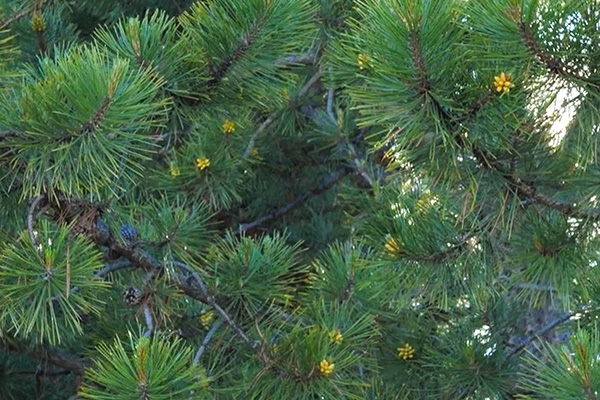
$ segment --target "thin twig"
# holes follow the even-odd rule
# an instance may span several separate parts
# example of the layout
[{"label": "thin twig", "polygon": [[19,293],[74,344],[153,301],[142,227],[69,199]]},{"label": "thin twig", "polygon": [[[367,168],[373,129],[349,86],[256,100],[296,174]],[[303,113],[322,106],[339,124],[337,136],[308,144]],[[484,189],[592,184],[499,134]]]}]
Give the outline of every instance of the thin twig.
[{"label": "thin twig", "polygon": [[314,84],[321,78],[322,72],[319,70],[314,74],[300,90],[297,95],[299,97],[303,97]]},{"label": "thin twig", "polygon": [[254,344],[240,328],[235,323],[229,316],[216,302],[206,287],[202,279],[191,267],[184,263],[177,261],[173,261],[173,265],[177,266],[190,274],[199,288],[202,295],[208,303],[234,331],[246,344],[252,348],[256,348]]},{"label": "thin twig", "polygon": [[220,319],[214,323],[214,324],[206,335],[193,360],[193,364],[198,364],[200,361],[209,343],[216,332],[223,324],[223,320]]},{"label": "thin twig", "polygon": [[243,157],[244,160],[247,160],[252,152],[253,148],[254,150],[256,140],[259,135],[267,128],[271,125],[275,118],[275,113],[271,115],[270,115],[260,126],[256,131],[251,138],[245,151]]},{"label": "thin twig", "polygon": [[99,278],[103,278],[104,277],[110,273],[115,272],[119,270],[124,269],[131,266],[131,262],[128,260],[121,260],[114,263],[110,264],[107,265],[95,273],[95,276]]},{"label": "thin twig", "polygon": [[322,193],[331,188],[335,184],[352,171],[349,167],[344,166],[331,175],[324,179],[317,187],[306,192],[299,196],[291,202],[269,214],[252,222],[241,224],[239,228],[240,233],[253,229],[266,223],[279,218],[296,208],[305,202],[311,197]]},{"label": "thin twig", "polygon": [[34,11],[34,8],[30,8],[30,9],[22,11],[10,18],[5,20],[0,23],[0,31],[4,30],[7,27],[13,23],[18,21],[21,19]]},{"label": "thin twig", "polygon": [[335,89],[331,88],[328,90],[327,105],[327,113],[329,116],[334,125],[338,126],[337,120],[333,111],[334,90]]},{"label": "thin twig", "polygon": [[151,307],[150,307],[149,303],[145,303],[143,309],[145,320],[146,325],[148,329],[144,334],[145,337],[150,337],[154,330],[154,324]]},{"label": "thin twig", "polygon": [[552,291],[556,292],[557,290],[554,286],[537,284],[529,283],[521,283],[517,285],[517,288],[522,289],[538,290],[543,291]]},{"label": "thin twig", "polygon": [[[108,274],[131,266],[130,260],[122,260],[115,263],[106,266],[94,274],[95,277],[102,278]],[[72,286],[69,293],[73,294],[79,292],[80,288],[77,286]],[[57,301],[58,297],[56,296],[51,297],[51,301]],[[68,298],[68,294],[66,297]]]},{"label": "thin twig", "polygon": [[573,313],[566,313],[561,316],[551,321],[540,329],[524,340],[517,346],[511,349],[507,354],[507,359],[513,356],[521,351],[526,348],[529,344],[554,328],[563,323],[571,319],[575,314]]},{"label": "thin twig", "polygon": [[[269,127],[274,121],[277,115],[277,111],[268,117],[259,127],[250,139],[247,147],[242,157],[245,161],[249,158],[255,146],[255,143],[259,135]],[[318,81],[321,76],[321,72],[318,70],[300,90],[296,96],[300,97],[304,96],[313,85]]]},{"label": "thin twig", "polygon": [[312,53],[296,55],[291,55],[287,56],[282,59],[277,61],[275,65],[281,66],[285,66],[286,64],[305,65],[311,65],[315,63],[316,59],[316,56],[313,51]]},{"label": "thin twig", "polygon": [[46,194],[41,194],[34,199],[31,204],[29,208],[27,223],[28,221],[28,228],[29,236],[34,247],[38,249],[38,246],[35,235],[34,231],[37,220],[36,215],[36,211],[42,201],[46,199]]}]

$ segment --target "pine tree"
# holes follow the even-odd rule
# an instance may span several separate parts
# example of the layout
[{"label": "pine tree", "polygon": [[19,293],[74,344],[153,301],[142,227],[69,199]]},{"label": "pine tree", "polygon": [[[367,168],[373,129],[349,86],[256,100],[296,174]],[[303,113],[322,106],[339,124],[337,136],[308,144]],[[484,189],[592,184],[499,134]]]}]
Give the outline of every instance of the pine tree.
[{"label": "pine tree", "polygon": [[0,399],[560,399],[596,399],[600,381],[598,238],[600,182],[600,5],[595,0],[292,0],[116,1],[0,0]]}]

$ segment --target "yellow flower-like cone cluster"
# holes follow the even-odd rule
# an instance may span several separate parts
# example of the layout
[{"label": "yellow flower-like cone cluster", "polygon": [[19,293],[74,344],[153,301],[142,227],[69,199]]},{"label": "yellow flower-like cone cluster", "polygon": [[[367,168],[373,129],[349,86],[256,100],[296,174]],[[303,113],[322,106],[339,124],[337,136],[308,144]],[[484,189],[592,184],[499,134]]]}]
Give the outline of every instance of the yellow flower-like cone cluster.
[{"label": "yellow flower-like cone cluster", "polygon": [[222,129],[225,134],[230,134],[236,131],[236,124],[232,121],[228,119],[223,123]]},{"label": "yellow flower-like cone cluster", "polygon": [[494,78],[494,85],[496,89],[497,92],[507,93],[511,90],[510,89],[514,87],[511,76],[506,74],[503,71],[502,73]]},{"label": "yellow flower-like cone cluster", "polygon": [[405,345],[398,348],[398,356],[404,360],[412,359],[414,357],[415,349],[407,343]]},{"label": "yellow flower-like cone cluster", "polygon": [[364,70],[369,67],[373,67],[373,62],[371,57],[368,55],[363,54],[359,54],[357,61],[358,67],[359,65],[360,70]]},{"label": "yellow flower-like cone cluster", "polygon": [[424,214],[433,209],[435,204],[439,201],[438,200],[436,196],[430,193],[424,193],[417,201],[416,206],[417,212],[420,214]]},{"label": "yellow flower-like cone cluster", "polygon": [[343,341],[343,336],[340,330],[335,330],[331,332],[330,333],[329,335],[333,343],[337,344],[341,344]]},{"label": "yellow flower-like cone cluster", "polygon": [[335,365],[331,362],[325,359],[320,362],[319,367],[319,371],[320,371],[322,375],[327,376],[333,373]]},{"label": "yellow flower-like cone cluster", "polygon": [[386,250],[392,255],[396,256],[402,254],[403,250],[402,246],[397,240],[390,236],[390,238],[389,236],[385,245]]},{"label": "yellow flower-like cone cluster", "polygon": [[214,317],[214,313],[213,311],[209,311],[200,317],[200,321],[202,325],[204,328],[208,328],[210,325]]},{"label": "yellow flower-like cone cluster", "polygon": [[37,13],[33,16],[32,21],[32,28],[34,32],[39,33],[44,32],[46,29],[46,23],[44,18],[42,14],[41,13]]},{"label": "yellow flower-like cone cluster", "polygon": [[203,170],[204,170],[209,167],[210,167],[211,163],[209,159],[207,158],[198,158],[196,161],[196,165],[198,169]]},{"label": "yellow flower-like cone cluster", "polygon": [[174,177],[180,176],[181,172],[179,168],[176,164],[172,163],[170,167],[170,174]]}]

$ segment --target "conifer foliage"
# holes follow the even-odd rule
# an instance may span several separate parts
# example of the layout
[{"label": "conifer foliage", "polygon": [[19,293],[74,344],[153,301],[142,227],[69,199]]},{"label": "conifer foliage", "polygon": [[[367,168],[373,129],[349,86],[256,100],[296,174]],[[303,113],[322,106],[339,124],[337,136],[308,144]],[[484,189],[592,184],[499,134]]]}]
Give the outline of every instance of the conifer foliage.
[{"label": "conifer foliage", "polygon": [[0,399],[466,399],[596,399],[600,388],[598,233],[600,182],[600,5],[594,0],[297,0],[116,1],[0,0]]}]

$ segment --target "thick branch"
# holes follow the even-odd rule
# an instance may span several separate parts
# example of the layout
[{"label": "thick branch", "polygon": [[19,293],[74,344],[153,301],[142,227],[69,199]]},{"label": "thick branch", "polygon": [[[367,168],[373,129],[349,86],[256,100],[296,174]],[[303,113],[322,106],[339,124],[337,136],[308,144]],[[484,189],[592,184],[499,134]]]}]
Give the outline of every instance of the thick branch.
[{"label": "thick branch", "polygon": [[523,41],[531,53],[552,72],[559,75],[568,77],[573,75],[571,71],[567,70],[562,61],[549,55],[543,51],[537,42],[534,34],[530,27],[524,22],[519,22],[518,25],[519,31]]},{"label": "thick branch", "polygon": [[[497,172],[519,192],[525,195],[533,201],[558,211],[566,215],[577,218],[596,220],[600,219],[600,210],[584,211],[575,209],[572,205],[556,200],[545,194],[538,192],[534,184],[526,182],[519,177],[509,171],[504,167],[489,153],[484,149],[473,146],[469,149],[479,164],[485,168],[493,170]],[[433,97],[431,99],[440,117],[450,132],[454,132],[453,136],[456,143],[464,150],[469,150],[468,145],[460,134],[456,132],[459,128],[460,124],[464,122],[477,114],[485,104],[490,101],[490,95],[488,94],[475,104],[472,108],[469,113],[457,119],[452,118]]]}]

